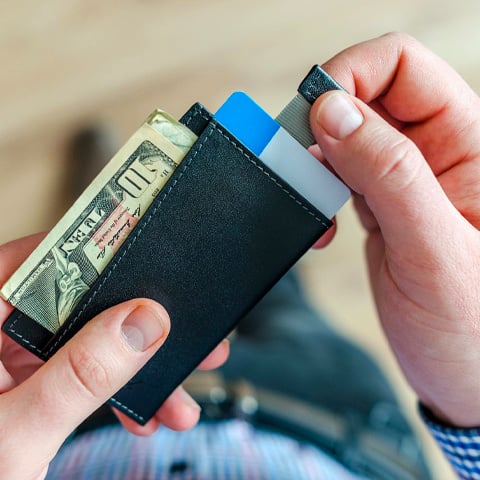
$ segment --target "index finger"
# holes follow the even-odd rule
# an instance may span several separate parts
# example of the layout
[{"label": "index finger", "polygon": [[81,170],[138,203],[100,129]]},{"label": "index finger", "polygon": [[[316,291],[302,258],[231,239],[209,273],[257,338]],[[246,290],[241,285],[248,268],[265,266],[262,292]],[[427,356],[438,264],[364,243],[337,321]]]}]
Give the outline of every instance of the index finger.
[{"label": "index finger", "polygon": [[478,113],[480,106],[479,98],[460,76],[449,65],[419,42],[406,34],[394,33],[358,44],[343,51],[324,64],[323,68],[352,94],[369,104],[386,120],[406,135],[417,145],[437,176],[465,159],[477,155],[479,148],[480,123]]},{"label": "index finger", "polygon": [[401,33],[390,33],[378,38],[357,44],[343,51],[321,66],[352,94],[356,96],[366,103],[378,100],[389,113],[397,119],[404,122],[417,122],[422,121],[436,114],[454,100],[458,101],[458,90],[459,82],[466,86],[462,78],[445,62],[412,37]]}]

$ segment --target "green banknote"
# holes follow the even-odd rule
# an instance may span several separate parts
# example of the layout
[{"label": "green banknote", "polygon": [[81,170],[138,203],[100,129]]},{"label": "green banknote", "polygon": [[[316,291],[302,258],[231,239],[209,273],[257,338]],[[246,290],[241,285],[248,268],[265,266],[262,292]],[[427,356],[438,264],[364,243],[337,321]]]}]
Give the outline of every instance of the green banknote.
[{"label": "green banknote", "polygon": [[164,112],[157,110],[148,118],[146,122],[127,142],[104,168],[46,237],[4,285],[0,292],[3,298],[53,333],[57,331],[111,260],[118,249],[166,183],[175,169],[182,160],[197,138],[191,131]]}]

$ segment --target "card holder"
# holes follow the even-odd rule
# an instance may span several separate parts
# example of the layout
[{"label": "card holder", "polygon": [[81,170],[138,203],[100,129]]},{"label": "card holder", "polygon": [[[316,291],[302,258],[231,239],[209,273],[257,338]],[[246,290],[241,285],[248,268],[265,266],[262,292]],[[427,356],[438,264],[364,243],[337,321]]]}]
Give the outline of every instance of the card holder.
[{"label": "card holder", "polygon": [[171,318],[171,332],[164,345],[139,373],[111,399],[110,403],[141,424],[146,423],[170,394],[200,362],[235,326],[243,317],[333,223],[271,171],[251,152],[212,118],[211,114],[197,103],[180,120],[200,137],[109,264],[58,332],[53,335],[21,312],[14,311],[2,328],[6,333],[42,359],[48,359],[92,318],[106,308],[132,298],[143,297],[155,299],[167,309]]}]

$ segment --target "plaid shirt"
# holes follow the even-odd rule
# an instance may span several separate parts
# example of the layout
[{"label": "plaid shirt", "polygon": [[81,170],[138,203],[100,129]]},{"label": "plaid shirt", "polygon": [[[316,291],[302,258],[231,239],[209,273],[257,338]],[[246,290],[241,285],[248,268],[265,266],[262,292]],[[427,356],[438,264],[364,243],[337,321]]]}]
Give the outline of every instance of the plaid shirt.
[{"label": "plaid shirt", "polygon": [[[312,445],[300,442],[276,433],[259,430],[242,420],[230,420],[214,423],[201,423],[190,431],[179,433],[162,428],[150,437],[136,437],[119,426],[104,427],[81,435],[63,446],[51,464],[46,480],[91,480],[265,480],[269,479],[284,480],[361,480],[358,476],[347,471],[344,467]],[[421,416],[461,479],[480,480],[480,429],[457,429],[445,426],[436,421],[426,408],[420,407]]]},{"label": "plaid shirt", "polygon": [[104,427],[81,435],[64,445],[50,465],[47,480],[78,480],[230,480],[356,480],[360,478],[350,473],[342,466],[312,445],[302,443],[279,434],[256,429],[244,421],[235,419],[212,423],[201,423],[191,430],[180,433],[161,428],[151,437],[138,437],[129,433],[119,426]]},{"label": "plaid shirt", "polygon": [[430,411],[424,407],[420,406],[420,413],[425,423],[441,448],[446,457],[458,475],[460,479],[476,480],[480,480],[480,428],[466,428],[462,429],[449,427],[436,420]]}]

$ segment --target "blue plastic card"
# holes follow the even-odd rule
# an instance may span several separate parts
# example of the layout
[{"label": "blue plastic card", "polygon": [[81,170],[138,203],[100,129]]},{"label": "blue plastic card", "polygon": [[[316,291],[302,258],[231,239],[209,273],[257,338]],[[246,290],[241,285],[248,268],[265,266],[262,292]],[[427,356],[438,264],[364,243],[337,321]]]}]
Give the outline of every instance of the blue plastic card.
[{"label": "blue plastic card", "polygon": [[273,119],[257,104],[244,92],[234,92],[214,115],[214,118],[235,136],[256,155],[260,156],[262,152],[271,140],[281,126]]}]

